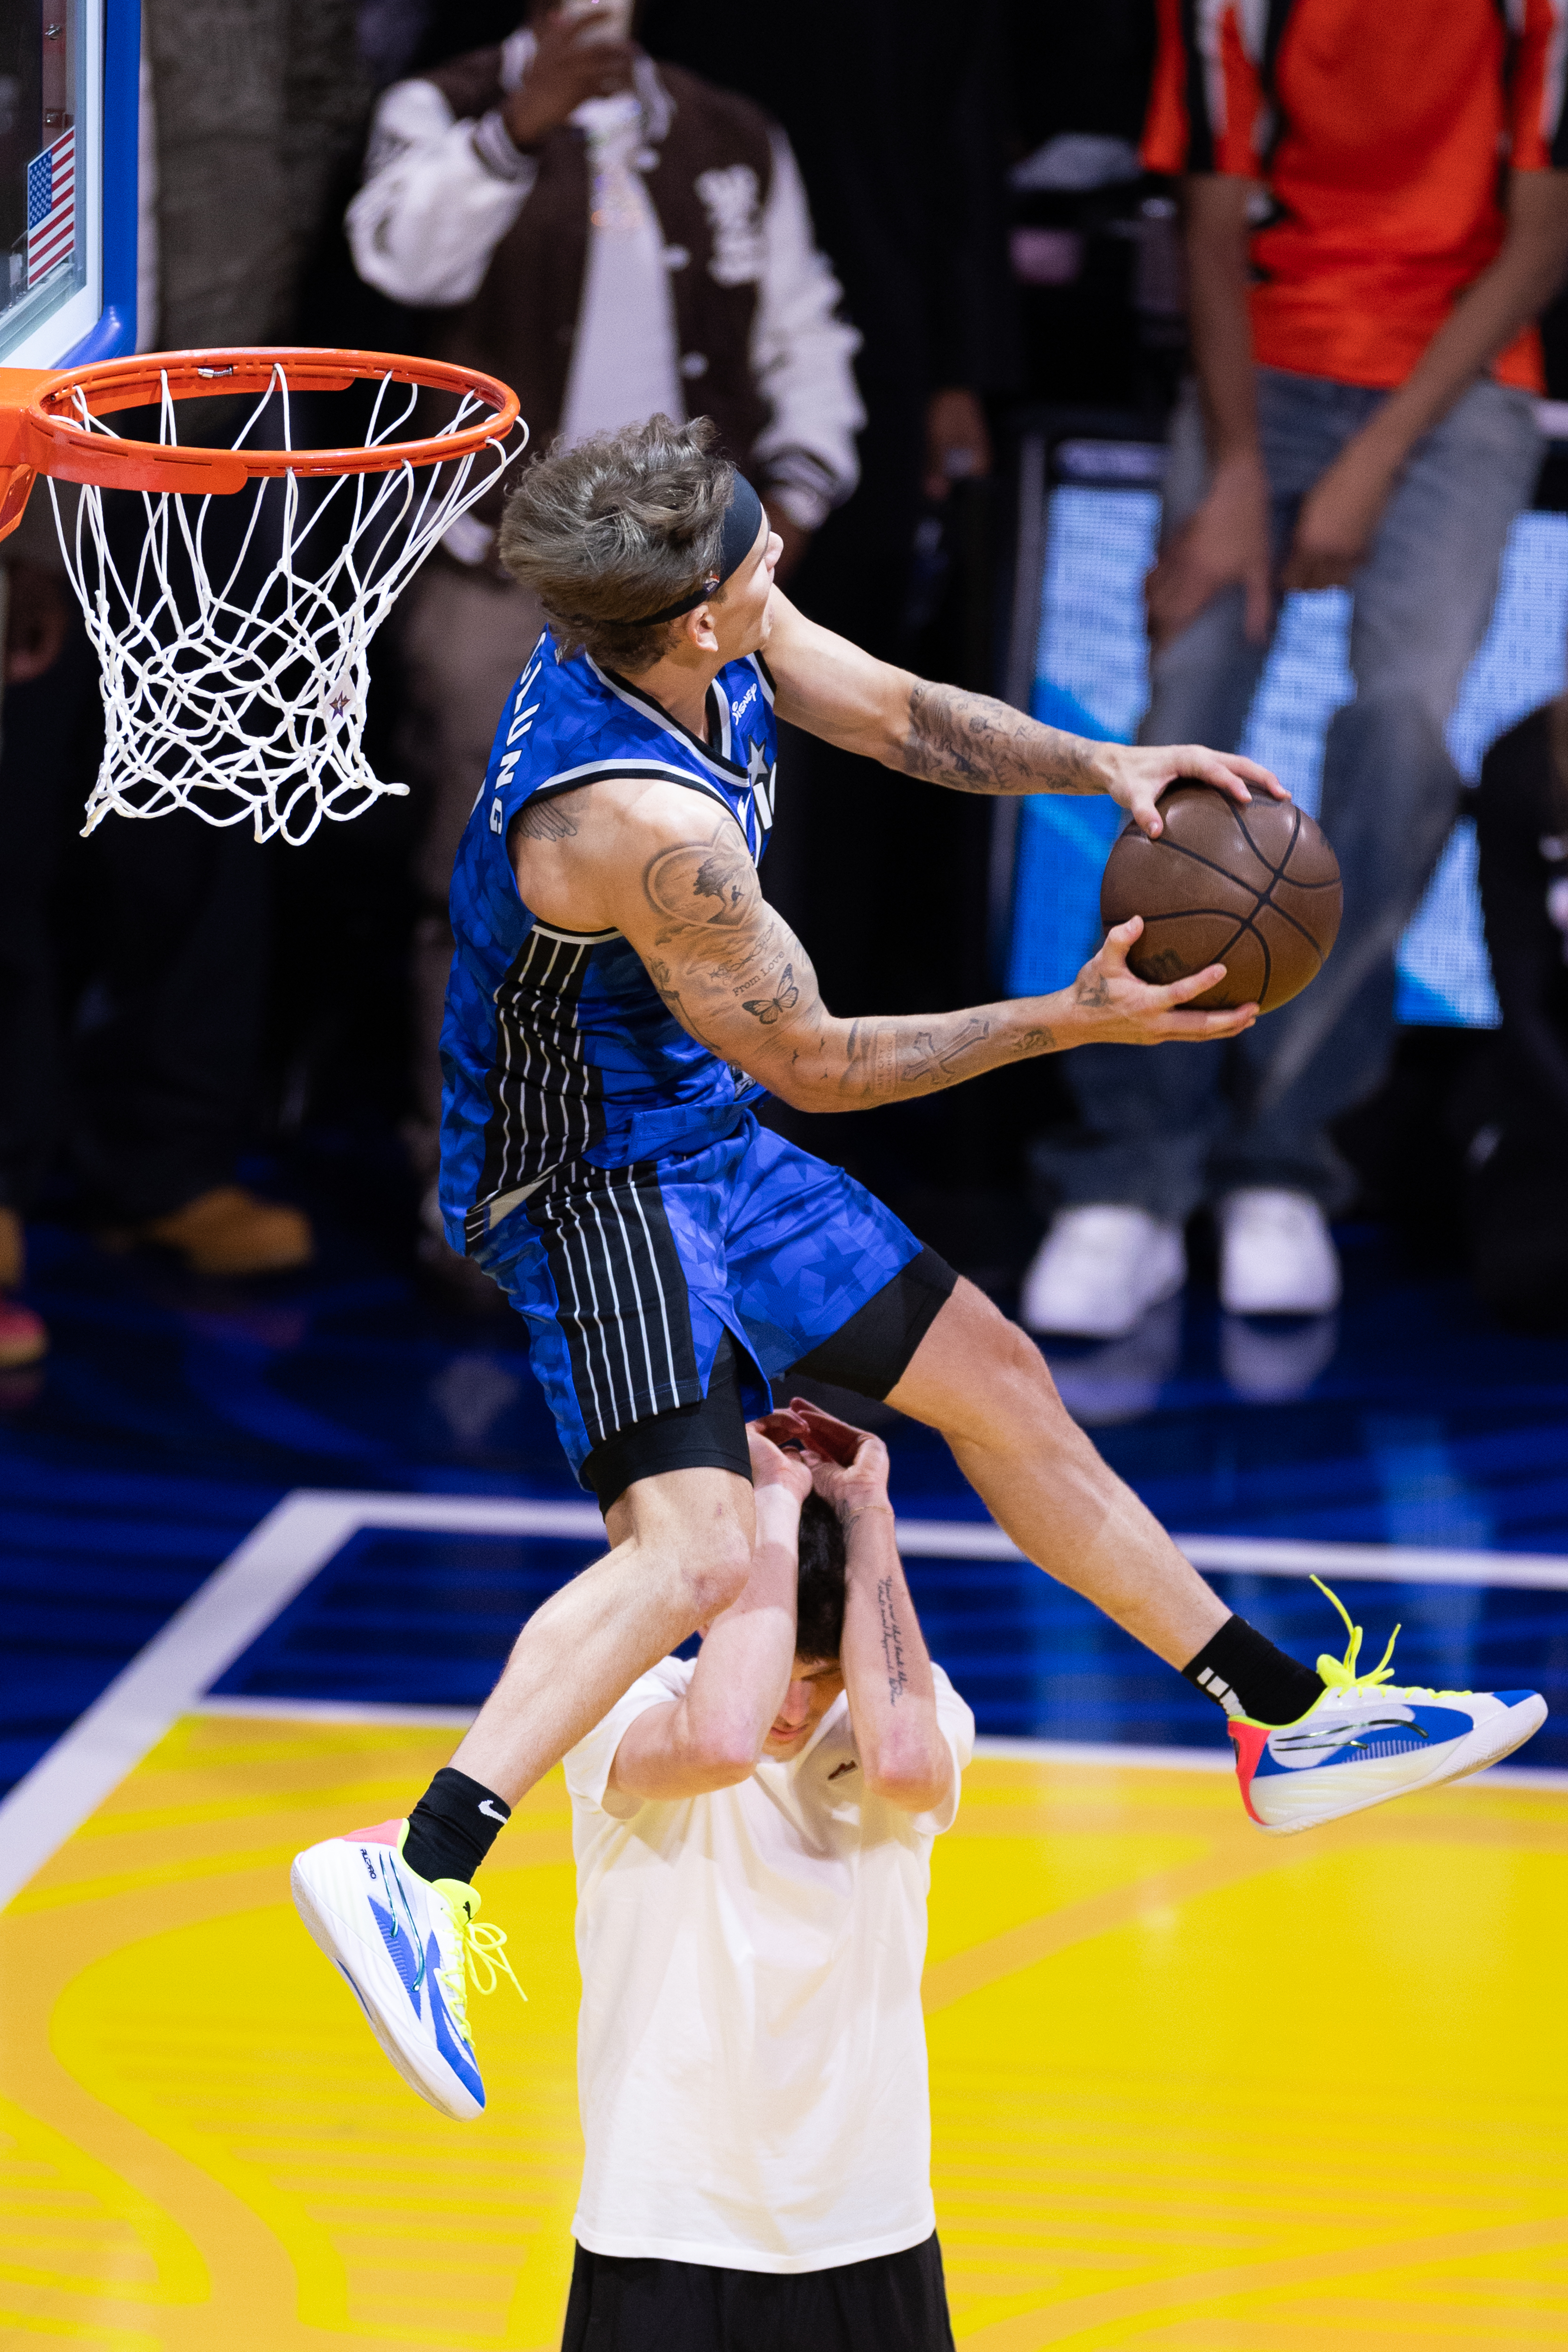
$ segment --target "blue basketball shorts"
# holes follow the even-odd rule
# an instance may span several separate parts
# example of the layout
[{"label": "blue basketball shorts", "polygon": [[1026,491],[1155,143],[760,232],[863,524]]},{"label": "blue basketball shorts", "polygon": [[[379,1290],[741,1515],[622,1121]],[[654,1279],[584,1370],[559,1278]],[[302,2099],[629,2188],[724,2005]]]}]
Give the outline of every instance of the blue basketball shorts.
[{"label": "blue basketball shorts", "polygon": [[469,1253],[505,1290],[528,1326],[531,1357],[573,1469],[606,1507],[632,1479],[669,1468],[710,1465],[747,1474],[743,1418],[770,1409],[773,1382],[792,1370],[879,1396],[894,1386],[957,1278],[896,1216],[850,1177],[761,1126],[748,1110],[728,1137],[696,1150],[606,1170],[574,1161],[550,1178]]}]

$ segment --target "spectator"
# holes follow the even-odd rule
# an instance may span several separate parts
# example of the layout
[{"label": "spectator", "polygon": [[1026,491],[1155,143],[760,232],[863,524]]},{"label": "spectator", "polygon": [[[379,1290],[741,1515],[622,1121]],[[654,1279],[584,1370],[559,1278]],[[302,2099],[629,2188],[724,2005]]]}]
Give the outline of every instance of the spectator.
[{"label": "spectator", "polygon": [[[23,1276],[23,1220],[66,1139],[98,1208],[121,1236],[170,1248],[198,1271],[240,1276],[301,1264],[312,1254],[309,1221],[232,1181],[251,1108],[259,1047],[270,913],[267,866],[249,839],[182,814],[142,824],[111,819],[84,845],[72,840],[100,744],[96,670],[67,587],[47,501],[40,491],[17,533],[0,543],[10,603],[0,810],[8,852],[0,866],[0,1366],[37,1359],[47,1344],[42,1322],[12,1297]],[[331,0],[302,14],[273,0],[150,0],[142,15],[146,74],[140,172],[142,230],[138,301],[140,349],[274,341],[285,337],[331,180],[358,139],[363,115],[353,6]],[[58,877],[69,870],[71,902],[93,901],[87,1017],[70,1048],[64,947],[51,902]]]},{"label": "spectator", "polygon": [[[361,276],[393,299],[441,310],[437,354],[491,371],[515,388],[537,447],[661,413],[685,417],[688,389],[765,496],[790,564],[857,479],[855,436],[862,415],[849,363],[858,338],[838,315],[839,287],[818,251],[790,145],[758,109],[679,68],[658,66],[608,22],[536,5],[512,37],[392,87],[376,107],[364,184],[347,218]],[[451,870],[504,698],[542,624],[538,604],[499,569],[491,549],[498,505],[455,528],[405,600],[401,617],[408,767],[426,803],[416,875],[423,903],[415,950],[415,1161],[430,1184],[428,1258],[462,1278],[441,1237],[434,1192],[440,1095],[437,1045],[452,942],[446,909]]]},{"label": "spectator", "polygon": [[[649,37],[658,50],[745,92],[778,116],[797,156],[816,227],[863,341],[855,368],[868,418],[857,495],[828,520],[789,593],[809,615],[883,659],[984,691],[992,687],[989,633],[980,612],[940,646],[920,641],[940,565],[948,561],[972,605],[987,589],[976,485],[993,466],[986,403],[1014,387],[1016,373],[1005,142],[1008,93],[998,0],[975,0],[958,12],[945,0],[799,0],[790,8],[736,7],[731,0],[647,0]],[[796,730],[781,741],[782,820],[771,852],[769,894],[814,949],[826,998],[900,1007],[969,1001],[990,987],[983,915],[990,813],[955,796],[921,796],[917,818],[904,781]],[[902,1126],[847,1139],[833,1154],[891,1150]],[[868,906],[861,877],[870,868],[897,879]],[[840,847],[832,861],[812,856],[810,847],[829,824]]]},{"label": "spectator", "polygon": [[1465,1138],[1473,1279],[1481,1300],[1507,1322],[1527,1328],[1561,1328],[1568,1319],[1568,697],[1520,720],[1486,755],[1476,799],[1480,890],[1489,954],[1502,1015],[1500,1029],[1486,1041],[1466,1094]]},{"label": "spectator", "polygon": [[[758,1540],[745,1591],[710,1627],[695,1664],[669,1657],[643,1675],[565,1759],[578,1875],[577,1936],[584,1981],[578,2053],[585,2153],[563,2352],[716,2352],[741,2346],[817,2352],[952,2352],[929,2179],[930,2121],[920,1988],[931,1844],[952,1823],[973,1738],[973,1715],[928,1654],[896,1548],[884,1445],[843,1423],[782,1413],[751,1430]],[[847,1466],[814,1450],[825,1430],[841,1452],[858,1441]],[[805,1441],[805,1457],[768,1442],[761,1431]]]},{"label": "spectator", "polygon": [[1062,1208],[1026,1278],[1023,1318],[1035,1328],[1115,1337],[1184,1283],[1183,1223],[1205,1200],[1218,1207],[1222,1304],[1233,1314],[1321,1313],[1336,1303],[1341,1276],[1325,1218],[1352,1190],[1327,1127],[1380,1083],[1393,1042],[1394,950],[1443,848],[1458,795],[1443,731],[1464,670],[1486,628],[1509,525],[1531,491],[1541,449],[1531,395],[1542,385],[1535,317],[1562,280],[1568,242],[1560,0],[1530,0],[1505,15],[1489,0],[1420,0],[1386,11],[1352,0],[1300,0],[1287,12],[1225,5],[1194,13],[1163,0],[1161,46],[1143,158],[1184,178],[1195,387],[1173,423],[1163,546],[1148,588],[1153,660],[1148,739],[1238,744],[1283,590],[1351,586],[1355,698],[1334,717],[1325,751],[1321,817],[1345,872],[1345,919],[1334,957],[1310,991],[1233,1045],[1174,1057],[1089,1048],[1068,1073],[1084,1132],[1037,1148],[1037,1164]]}]

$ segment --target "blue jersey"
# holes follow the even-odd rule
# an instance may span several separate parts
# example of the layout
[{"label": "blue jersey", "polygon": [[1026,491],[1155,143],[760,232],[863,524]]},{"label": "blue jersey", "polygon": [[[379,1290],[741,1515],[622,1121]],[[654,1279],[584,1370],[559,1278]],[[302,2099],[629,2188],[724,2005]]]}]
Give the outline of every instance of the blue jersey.
[{"label": "blue jersey", "polygon": [[634,686],[580,653],[563,663],[545,631],[501,716],[486,777],[458,851],[449,900],[456,950],[441,1039],[444,1087],[440,1193],[447,1234],[454,1246],[470,1250],[555,1171],[575,1161],[607,1170],[706,1146],[733,1129],[742,1106],[764,1091],[690,1036],[666,1007],[635,950],[618,931],[573,934],[540,921],[521,899],[507,844],[509,826],[525,803],[612,778],[663,778],[721,805],[757,862],[772,823],[776,739],[771,677],[758,655],[726,666],[709,691],[710,740],[701,741]]}]

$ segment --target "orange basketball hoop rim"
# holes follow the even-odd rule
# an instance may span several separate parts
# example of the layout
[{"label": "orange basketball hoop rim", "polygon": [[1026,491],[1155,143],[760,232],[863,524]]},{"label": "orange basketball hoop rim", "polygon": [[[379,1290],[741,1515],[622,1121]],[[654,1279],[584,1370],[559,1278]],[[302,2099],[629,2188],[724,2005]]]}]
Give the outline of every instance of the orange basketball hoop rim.
[{"label": "orange basketball hoop rim", "polygon": [[[405,785],[377,778],[363,751],[371,639],[420,565],[477,504],[494,496],[529,440],[513,393],[493,378],[463,366],[348,349],[271,347],[153,353],[74,369],[0,372],[0,538],[16,528],[38,478],[46,477],[65,570],[101,671],[105,753],[86,810],[88,831],[110,814],[144,819],[187,809],[215,825],[252,823],[257,838],[306,842],[323,820],[343,821]],[[321,425],[313,399],[296,422],[300,395],[342,394],[357,384],[366,397],[331,433],[359,433],[348,446],[297,446]],[[182,442],[185,401],[237,394],[212,446]],[[109,419],[136,409],[143,438],[121,437]],[[133,495],[117,510],[105,500],[111,491]],[[287,446],[251,446],[263,433]]]},{"label": "orange basketball hoop rim", "polygon": [[[258,477],[358,475],[448,463],[505,438],[517,422],[520,404],[508,386],[479,371],[441,362],[347,349],[279,346],[200,350],[146,354],[67,370],[0,369],[0,539],[16,528],[37,476],[109,489],[201,496],[234,494]],[[474,423],[440,436],[326,448],[205,448],[129,439],[91,432],[81,419],[83,408],[96,420],[120,410],[228,394],[263,398],[281,373],[290,392],[343,392],[358,381],[382,382],[482,403],[489,413]]]}]

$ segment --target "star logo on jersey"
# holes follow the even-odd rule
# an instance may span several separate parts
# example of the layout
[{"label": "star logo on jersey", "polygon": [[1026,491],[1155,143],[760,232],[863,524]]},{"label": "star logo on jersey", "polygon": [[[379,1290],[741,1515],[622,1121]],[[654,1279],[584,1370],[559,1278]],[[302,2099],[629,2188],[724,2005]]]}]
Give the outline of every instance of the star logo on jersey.
[{"label": "star logo on jersey", "polygon": [[768,761],[765,750],[760,743],[752,742],[748,751],[748,777],[762,827],[764,831],[770,829],[773,821],[773,797],[775,769]]}]

